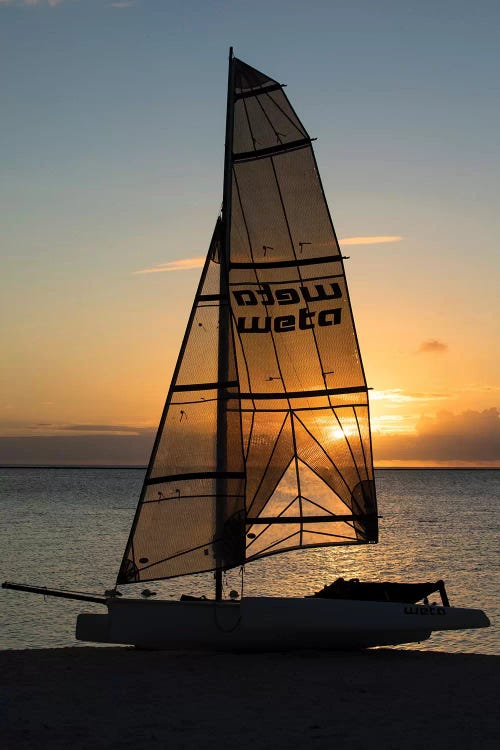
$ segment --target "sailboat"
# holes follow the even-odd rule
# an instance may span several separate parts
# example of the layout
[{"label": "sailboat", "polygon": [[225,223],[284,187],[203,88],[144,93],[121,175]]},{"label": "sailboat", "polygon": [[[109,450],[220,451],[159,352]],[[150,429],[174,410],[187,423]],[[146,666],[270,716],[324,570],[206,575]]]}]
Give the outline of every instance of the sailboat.
[{"label": "sailboat", "polygon": [[[378,518],[369,417],[368,391],[350,304],[342,255],[330,215],[309,136],[285,94],[283,84],[234,57],[230,49],[222,210],[215,225],[117,579],[117,587],[213,571],[216,586],[212,600],[185,595],[178,601],[122,597],[116,589],[101,597],[5,583],[5,587],[99,602],[107,608],[107,614],[80,613],[75,633],[78,640],[164,649],[356,648],[424,641],[433,631],[489,626],[488,617],[480,610],[449,607],[443,582],[418,584],[338,582],[309,597],[223,597],[223,573],[271,555],[309,548],[378,543]],[[442,604],[416,603],[436,590],[441,591]]]}]

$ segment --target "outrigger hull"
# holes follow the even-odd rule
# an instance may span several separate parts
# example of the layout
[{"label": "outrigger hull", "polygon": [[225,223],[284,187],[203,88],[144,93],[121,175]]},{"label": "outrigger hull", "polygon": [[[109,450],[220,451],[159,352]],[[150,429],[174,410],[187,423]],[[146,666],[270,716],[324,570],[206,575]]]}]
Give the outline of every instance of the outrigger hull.
[{"label": "outrigger hull", "polygon": [[169,650],[185,649],[196,650],[229,650],[359,649],[424,641],[435,631],[486,627],[491,623],[481,610],[449,607],[383,602],[262,597],[244,599],[240,602],[199,600],[193,601],[174,601],[127,599],[107,599],[108,614],[80,614],[77,619],[76,636],[77,640],[101,643],[134,645],[139,648]]}]

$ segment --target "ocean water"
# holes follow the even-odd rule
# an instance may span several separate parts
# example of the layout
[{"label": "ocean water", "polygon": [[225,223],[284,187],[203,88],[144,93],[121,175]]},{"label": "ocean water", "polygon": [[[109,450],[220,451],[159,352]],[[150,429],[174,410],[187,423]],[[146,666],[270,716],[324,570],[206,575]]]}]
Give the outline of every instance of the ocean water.
[{"label": "ocean water", "polygon": [[[300,596],[314,592],[337,577],[402,581],[445,580],[451,605],[484,608],[493,625],[487,629],[434,634],[428,642],[408,647],[440,651],[500,654],[498,586],[498,551],[500,470],[377,470],[376,475],[380,514],[380,544],[295,551],[248,564],[244,573],[244,594],[252,595]],[[136,469],[32,469],[0,468],[0,579],[37,585],[100,593],[114,585],[145,471]],[[97,605],[0,590],[0,649],[77,646],[73,633],[77,613],[103,610]],[[161,597],[176,599],[182,593],[212,595],[213,574],[204,574],[147,585]],[[226,587],[241,589],[241,571],[229,572]],[[144,584],[125,587],[127,595],[139,596]]]}]

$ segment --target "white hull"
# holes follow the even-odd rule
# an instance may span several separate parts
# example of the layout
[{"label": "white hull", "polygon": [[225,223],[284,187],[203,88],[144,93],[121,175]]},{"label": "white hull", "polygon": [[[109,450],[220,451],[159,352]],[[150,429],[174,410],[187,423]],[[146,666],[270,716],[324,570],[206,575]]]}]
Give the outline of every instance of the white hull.
[{"label": "white hull", "polygon": [[433,631],[488,627],[490,621],[481,610],[382,602],[339,600],[315,598],[260,598],[244,598],[241,602],[136,600],[132,599],[111,599],[107,600],[108,614],[82,614],[78,616],[76,634],[77,640],[115,644],[126,644],[155,649],[266,650],[311,649],[355,649],[423,641],[429,638]]}]

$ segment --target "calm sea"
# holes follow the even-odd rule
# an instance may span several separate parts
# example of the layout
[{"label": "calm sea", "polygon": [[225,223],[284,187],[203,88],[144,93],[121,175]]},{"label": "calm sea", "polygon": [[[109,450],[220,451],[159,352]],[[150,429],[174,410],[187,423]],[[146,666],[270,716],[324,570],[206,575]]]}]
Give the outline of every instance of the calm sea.
[{"label": "calm sea", "polygon": [[[500,470],[378,470],[376,474],[381,518],[379,545],[327,548],[288,553],[247,565],[244,578],[244,594],[299,596],[311,593],[338,577],[406,581],[445,580],[452,605],[484,608],[493,623],[490,629],[437,634],[417,648],[442,651],[499,654],[498,615],[498,549]],[[113,585],[128,534],[145,471],[136,469],[0,469],[0,579],[100,593]],[[100,606],[0,590],[0,648],[51,647],[77,645],[73,635],[76,615],[82,611],[103,611]],[[182,593],[212,595],[213,576],[207,574],[147,585],[161,597],[176,598]],[[240,571],[229,573],[226,586],[240,590]],[[139,595],[145,585],[128,587],[127,595]]]}]

